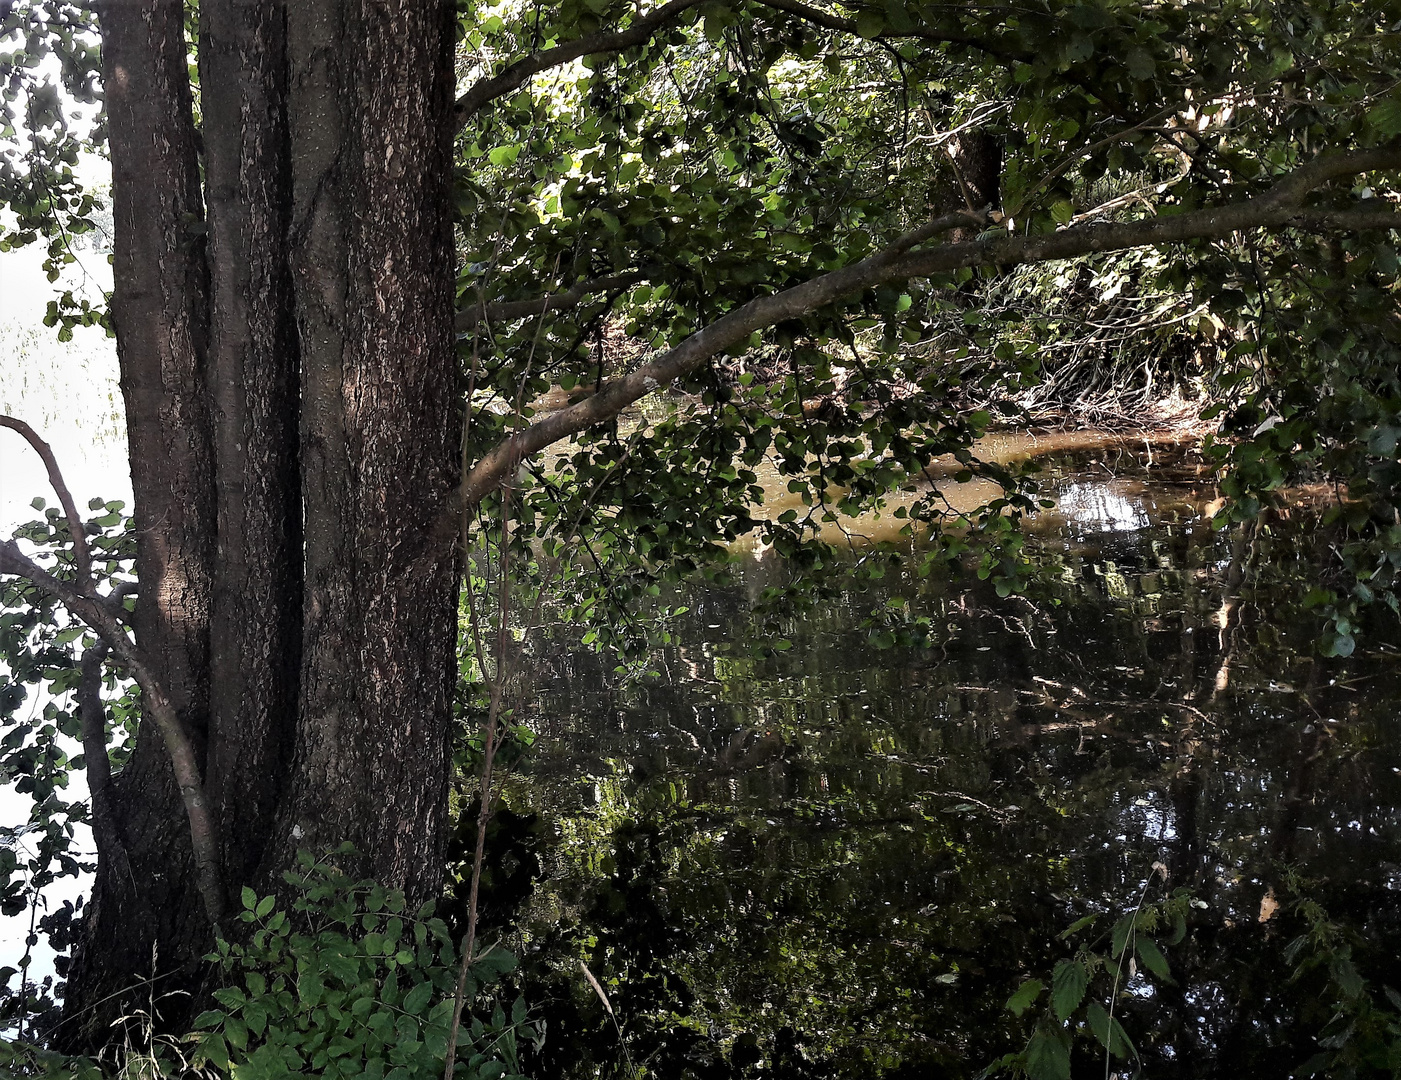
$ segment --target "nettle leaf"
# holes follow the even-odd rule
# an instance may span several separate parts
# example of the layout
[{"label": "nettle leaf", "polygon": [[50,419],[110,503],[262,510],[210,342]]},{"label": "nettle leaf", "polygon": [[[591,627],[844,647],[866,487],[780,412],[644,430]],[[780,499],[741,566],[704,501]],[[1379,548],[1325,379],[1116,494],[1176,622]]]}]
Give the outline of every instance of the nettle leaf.
[{"label": "nettle leaf", "polygon": [[1055,967],[1053,975],[1052,1002],[1055,1013],[1060,1020],[1064,1021],[1077,1009],[1083,1000],[1089,979],[1089,972],[1084,964],[1077,960],[1061,960]]},{"label": "nettle leaf", "polygon": [[1035,1032],[1028,1043],[1025,1052],[1025,1069],[1030,1080],[1070,1080],[1070,1054],[1071,1044],[1068,1034],[1061,1030],[1048,1030],[1043,1028]]},{"label": "nettle leaf", "polygon": [[1172,983],[1169,965],[1155,941],[1147,937],[1139,937],[1136,942],[1136,950],[1144,965],[1149,971],[1161,980]]},{"label": "nettle leaf", "polygon": [[1131,914],[1123,917],[1115,924],[1112,934],[1111,953],[1114,958],[1120,957],[1124,951],[1130,938],[1134,931],[1135,921],[1135,916]]},{"label": "nettle leaf", "polygon": [[1017,1016],[1021,1016],[1035,1001],[1039,996],[1044,988],[1044,983],[1037,979],[1030,979],[1023,983],[1013,995],[1006,1001],[1006,1007]]},{"label": "nettle leaf", "polygon": [[1134,1046],[1117,1018],[1110,1016],[1106,1009],[1097,1001],[1091,1001],[1087,1008],[1087,1022],[1091,1032],[1103,1047],[1116,1056],[1122,1059],[1132,1056],[1137,1056]]}]

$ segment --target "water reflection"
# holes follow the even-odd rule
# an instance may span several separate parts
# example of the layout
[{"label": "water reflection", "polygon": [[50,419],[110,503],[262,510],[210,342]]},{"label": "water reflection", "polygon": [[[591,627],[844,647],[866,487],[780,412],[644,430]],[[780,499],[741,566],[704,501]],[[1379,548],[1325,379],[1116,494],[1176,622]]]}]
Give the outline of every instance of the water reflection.
[{"label": "water reflection", "polygon": [[[1290,984],[1282,946],[1298,929],[1286,907],[1260,921],[1290,867],[1358,931],[1364,976],[1387,983],[1401,937],[1401,744],[1395,647],[1381,638],[1347,662],[1317,660],[1292,598],[1327,554],[1309,513],[1280,516],[1254,530],[1212,531],[1207,520],[1217,494],[1191,452],[1177,452],[1148,472],[1130,457],[1063,462],[1052,473],[1061,505],[1037,522],[1036,541],[1058,570],[1044,597],[998,599],[990,588],[942,585],[902,572],[780,627],[793,649],[757,659],[741,646],[757,635],[750,599],[780,567],[751,561],[736,588],[692,587],[678,638],[643,685],[616,686],[609,665],[559,632],[535,641],[537,695],[526,718],[542,735],[527,770],[510,779],[494,874],[524,897],[514,936],[551,1029],[539,1075],[615,1075],[621,1037],[635,1066],[656,1077],[972,1076],[1027,1037],[1003,1004],[1025,975],[1042,973],[1069,950],[1056,934],[1085,912],[1130,910],[1157,860],[1206,903],[1185,941],[1168,954],[1178,981],[1165,989],[1135,978],[1123,1017],[1152,1077],[1284,1076],[1316,1050],[1309,984]],[[900,596],[940,627],[934,650],[873,650],[859,624],[873,605]],[[577,972],[580,959],[601,979],[620,1026]],[[542,867],[532,894],[515,870]]]}]

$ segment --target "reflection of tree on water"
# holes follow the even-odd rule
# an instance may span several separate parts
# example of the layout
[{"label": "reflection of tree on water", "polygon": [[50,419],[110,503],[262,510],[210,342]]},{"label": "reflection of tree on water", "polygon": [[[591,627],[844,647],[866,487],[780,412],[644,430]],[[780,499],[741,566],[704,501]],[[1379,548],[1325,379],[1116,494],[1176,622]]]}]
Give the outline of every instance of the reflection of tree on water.
[{"label": "reflection of tree on water", "polygon": [[[1296,604],[1326,541],[1307,518],[1276,518],[1257,532],[1212,530],[1200,513],[1215,493],[1192,479],[1149,487],[1120,472],[1111,494],[1143,510],[1146,529],[1128,511],[1044,528],[1039,544],[1059,569],[1038,600],[998,600],[989,588],[947,589],[903,572],[781,627],[794,649],[759,659],[721,646],[755,636],[746,590],[777,570],[763,563],[736,589],[695,588],[666,668],[678,677],[610,690],[607,667],[589,651],[545,649],[549,669],[531,713],[543,736],[529,772],[512,780],[509,802],[548,821],[544,877],[520,919],[529,964],[558,974],[542,990],[553,1027],[541,1073],[580,1075],[617,1058],[617,1036],[572,964],[583,957],[612,997],[633,1055],[659,1075],[776,1076],[821,1075],[971,1075],[1026,1036],[1002,1004],[1021,979],[1067,953],[1056,932],[1086,911],[1124,911],[1156,859],[1208,904],[1188,940],[1170,954],[1177,986],[1131,982],[1125,1018],[1152,1076],[1285,1075],[1312,1052],[1306,985],[1290,985],[1281,946],[1293,932],[1287,911],[1259,923],[1260,899],[1289,862],[1371,941],[1373,957],[1395,955],[1400,741],[1393,720],[1399,677],[1380,649],[1345,663],[1312,659],[1312,627]],[[933,651],[872,651],[858,625],[872,604],[903,596],[945,629]]]}]

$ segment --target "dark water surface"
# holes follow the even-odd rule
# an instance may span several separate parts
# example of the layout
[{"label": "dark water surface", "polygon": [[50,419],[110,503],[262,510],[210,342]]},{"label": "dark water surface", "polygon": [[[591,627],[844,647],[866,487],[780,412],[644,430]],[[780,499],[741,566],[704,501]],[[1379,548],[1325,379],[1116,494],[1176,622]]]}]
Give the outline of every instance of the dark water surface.
[{"label": "dark water surface", "polygon": [[[1396,958],[1401,941],[1401,668],[1385,627],[1347,661],[1315,659],[1310,643],[1320,627],[1291,604],[1329,554],[1314,514],[1297,511],[1257,529],[1212,531],[1205,517],[1218,493],[1192,450],[1155,461],[1098,452],[1050,463],[1061,507],[1037,523],[1037,547],[1062,562],[1042,599],[1000,598],[982,583],[931,583],[906,570],[781,627],[792,649],[755,660],[751,599],[784,568],[748,555],[737,587],[692,586],[675,643],[655,666],[662,676],[620,688],[609,664],[561,631],[535,642],[537,695],[525,719],[541,735],[526,765],[508,780],[489,885],[502,911],[524,895],[510,939],[523,956],[532,1003],[549,1025],[538,1076],[631,1075],[666,1077],[969,1077],[1024,1043],[1031,1027],[1004,1007],[1023,978],[1043,977],[1074,949],[1057,934],[1086,913],[1122,914],[1179,886],[1198,897],[1186,940],[1165,949],[1176,985],[1133,975],[1117,1008],[1150,1077],[1285,1077],[1314,1053],[1332,1001],[1326,971],[1292,981],[1285,946],[1306,929],[1288,886],[1291,876],[1355,936],[1353,962],[1380,1003],[1382,984],[1401,985]],[[935,618],[937,648],[876,650],[861,622],[873,605],[894,597]],[[1075,1075],[1106,1076],[1088,1041],[1076,1044]],[[578,968],[585,960],[616,1012],[616,1026]]]}]

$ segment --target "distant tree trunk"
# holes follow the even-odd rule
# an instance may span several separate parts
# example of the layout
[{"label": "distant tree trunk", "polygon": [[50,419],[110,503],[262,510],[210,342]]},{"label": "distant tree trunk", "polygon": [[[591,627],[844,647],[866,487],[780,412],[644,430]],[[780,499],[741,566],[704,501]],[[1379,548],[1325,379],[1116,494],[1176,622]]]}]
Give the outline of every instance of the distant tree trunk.
[{"label": "distant tree trunk", "polygon": [[1002,140],[981,127],[960,134],[953,147],[953,156],[975,208],[991,207],[1001,208],[1000,186],[1003,166]]},{"label": "distant tree trunk", "polygon": [[[974,128],[960,134],[950,146],[950,157],[956,173],[956,181],[959,186],[957,198],[972,209],[981,210],[986,208],[1001,209],[1001,180],[1003,168],[1002,140],[982,128]],[[978,229],[956,229],[950,235],[950,242],[960,242],[977,238]]]},{"label": "distant tree trunk", "polygon": [[[235,903],[241,885],[275,889],[299,846],[322,851],[348,840],[364,854],[356,869],[423,901],[441,889],[456,645],[457,563],[452,555],[421,556],[428,516],[456,480],[457,384],[450,193],[453,87],[453,6],[443,0],[267,2],[202,0],[199,50],[204,190],[189,84],[180,0],[123,0],[100,8],[116,227],[114,317],[128,420],[138,538],[137,644],[154,657],[202,756],[205,788],[220,825],[223,880]],[[93,896],[70,975],[60,1040],[74,1049],[101,1046],[112,1021],[149,997],[142,980],[157,977],[156,993],[198,986],[199,960],[213,941],[194,880],[188,826],[161,741],[143,724],[131,762],[114,778],[114,821],[131,873],[111,851],[101,851]],[[161,1023],[177,1029],[189,1020],[191,1001],[167,997]]]}]

